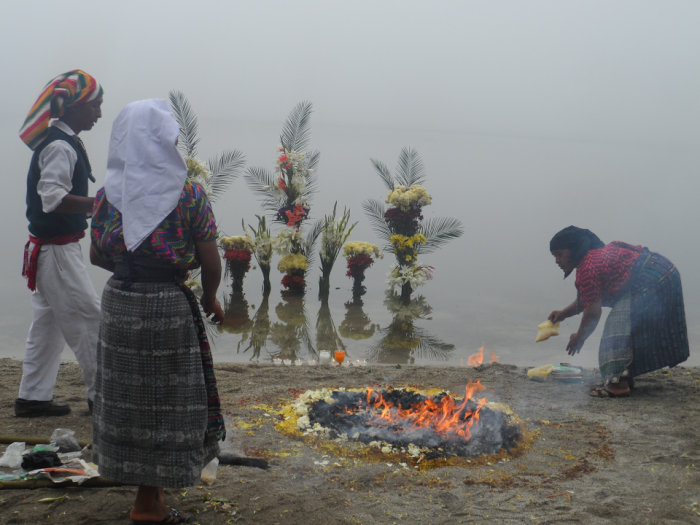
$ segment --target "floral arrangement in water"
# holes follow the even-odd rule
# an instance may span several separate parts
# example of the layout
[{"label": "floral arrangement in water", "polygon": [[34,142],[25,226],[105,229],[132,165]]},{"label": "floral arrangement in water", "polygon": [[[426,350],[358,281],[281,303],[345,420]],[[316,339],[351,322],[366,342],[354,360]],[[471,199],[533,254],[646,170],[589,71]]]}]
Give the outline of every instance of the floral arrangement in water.
[{"label": "floral arrangement in water", "polygon": [[391,291],[396,287],[402,287],[407,284],[414,290],[428,281],[432,279],[434,270],[433,266],[426,266],[416,261],[412,263],[404,266],[396,263],[391,265],[387,275],[386,282]]},{"label": "floral arrangement in water", "polygon": [[385,248],[390,250],[395,254],[396,264],[392,265],[387,276],[387,283],[392,291],[396,287],[401,288],[401,297],[404,302],[408,302],[414,289],[431,279],[435,268],[423,264],[418,261],[418,255],[430,253],[463,234],[463,227],[459,220],[451,218],[437,218],[424,220],[422,208],[431,204],[433,200],[422,185],[426,177],[425,167],[417,152],[409,148],[403,148],[400,154],[395,178],[386,165],[374,159],[370,160],[389,191],[385,203],[371,199],[362,204],[373,225],[373,229],[385,240]]},{"label": "floral arrangement in water", "polygon": [[223,258],[227,261],[226,272],[231,275],[232,281],[232,287],[234,291],[242,291],[243,283],[246,274],[250,269],[250,263],[255,246],[249,240],[247,236],[233,236],[229,237],[219,237],[219,245],[224,251]]},{"label": "floral arrangement in water", "polygon": [[343,245],[347,240],[357,223],[349,225],[350,211],[345,209],[341,218],[336,219],[337,201],[333,209],[333,214],[325,217],[321,237],[321,245],[319,250],[321,262],[321,270],[322,274],[319,283],[319,298],[327,298],[330,291],[330,274]]},{"label": "floral arrangement in water", "polygon": [[250,245],[253,246],[253,254],[263,274],[263,293],[268,294],[271,289],[271,284],[269,278],[275,243],[275,239],[267,227],[265,218],[257,215],[258,225],[256,229],[251,226],[247,227],[243,224],[246,237]]},{"label": "floral arrangement in water", "polygon": [[383,258],[384,256],[377,245],[368,242],[356,241],[351,241],[346,244],[344,248],[343,254],[347,261],[347,269],[346,276],[353,278],[353,296],[361,296],[367,291],[362,284],[365,278],[365,271],[375,262],[376,258]]},{"label": "floral arrangement in water", "polygon": [[[290,255],[302,256],[307,260],[304,267],[300,258],[288,259],[278,267],[282,273],[286,273],[282,280],[283,286],[291,292],[304,293],[306,284],[306,271],[312,262],[312,252],[323,225],[317,222],[304,238],[303,231],[304,221],[309,219],[311,195],[316,191],[317,177],[315,168],[320,158],[320,152],[305,152],[309,139],[309,127],[312,105],[308,102],[303,102],[296,106],[286,121],[281,135],[273,172],[260,168],[250,168],[246,174],[246,181],[263,199],[263,208],[274,214],[274,221],[284,226],[277,236],[274,250],[283,257]],[[288,264],[293,260],[295,264]]]}]

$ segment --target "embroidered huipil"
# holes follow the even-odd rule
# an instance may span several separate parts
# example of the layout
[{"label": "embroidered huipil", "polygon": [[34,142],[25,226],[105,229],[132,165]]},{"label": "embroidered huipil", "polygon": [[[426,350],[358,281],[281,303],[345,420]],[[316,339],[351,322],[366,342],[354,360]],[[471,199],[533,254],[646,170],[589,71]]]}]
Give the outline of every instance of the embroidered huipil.
[{"label": "embroidered huipil", "polygon": [[632,246],[615,240],[602,248],[590,250],[576,269],[576,276],[575,285],[584,308],[596,301],[602,300],[603,306],[613,306],[618,299],[623,287],[630,279],[634,265],[642,250],[642,246]]},{"label": "embroidered huipil", "polygon": [[[188,180],[185,184],[179,204],[143,242],[133,253],[134,256],[158,260],[186,270],[197,268],[201,265],[197,259],[194,241],[211,241],[216,239],[216,226],[212,209],[205,192],[199,183]],[[104,188],[97,191],[91,229],[91,236],[93,244],[101,257],[110,259],[126,252],[126,247],[123,236],[121,215],[119,211],[107,201]]]}]

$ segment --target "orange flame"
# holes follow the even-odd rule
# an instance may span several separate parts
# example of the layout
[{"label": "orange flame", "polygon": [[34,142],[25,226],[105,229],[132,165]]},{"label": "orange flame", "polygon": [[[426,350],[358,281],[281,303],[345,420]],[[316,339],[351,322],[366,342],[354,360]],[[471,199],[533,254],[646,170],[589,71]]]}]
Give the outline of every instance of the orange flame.
[{"label": "orange flame", "polygon": [[500,362],[499,361],[499,360],[495,353],[490,353],[491,361],[490,359],[489,364],[494,363]]},{"label": "orange flame", "polygon": [[367,402],[368,406],[380,411],[373,423],[381,426],[392,425],[401,420],[412,425],[413,429],[427,428],[431,427],[435,433],[448,437],[461,436],[466,442],[471,436],[470,428],[479,420],[479,413],[486,400],[482,398],[475,409],[466,406],[475,393],[485,389],[480,380],[476,382],[469,381],[466,388],[464,400],[458,405],[450,395],[444,396],[440,401],[436,402],[429,398],[418,404],[407,409],[403,409],[400,404],[396,406],[391,402],[384,399],[381,393],[375,393],[371,388],[367,388]]},{"label": "orange flame", "polygon": [[482,346],[479,350],[477,354],[474,354],[469,357],[467,361],[467,366],[471,366],[478,367],[483,361],[483,357],[484,359],[483,353],[484,347]]}]

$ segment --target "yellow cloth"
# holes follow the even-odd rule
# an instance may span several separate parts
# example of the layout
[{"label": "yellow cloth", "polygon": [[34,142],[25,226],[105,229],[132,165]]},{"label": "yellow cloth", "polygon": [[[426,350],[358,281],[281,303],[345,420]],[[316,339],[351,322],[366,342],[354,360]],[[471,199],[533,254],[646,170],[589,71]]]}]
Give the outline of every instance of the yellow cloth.
[{"label": "yellow cloth", "polygon": [[558,330],[560,323],[553,324],[548,320],[538,326],[539,330],[535,342],[539,342],[544,341],[548,339],[553,336],[558,336],[559,332]]}]

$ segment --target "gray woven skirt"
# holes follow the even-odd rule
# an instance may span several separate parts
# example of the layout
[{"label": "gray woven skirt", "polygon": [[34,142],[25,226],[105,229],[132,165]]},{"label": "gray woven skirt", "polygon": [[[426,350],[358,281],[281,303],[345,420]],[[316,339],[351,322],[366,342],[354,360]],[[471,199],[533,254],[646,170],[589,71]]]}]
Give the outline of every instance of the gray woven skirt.
[{"label": "gray woven skirt", "polygon": [[122,290],[119,281],[111,277],[106,285],[102,297],[102,314],[98,345],[93,418],[93,443],[96,462],[103,477],[127,484],[179,488],[197,484],[203,467],[219,453],[219,444],[214,436],[204,437],[207,426],[207,399],[202,361],[197,333],[188,301],[175,282],[137,282]]},{"label": "gray woven skirt", "polygon": [[661,255],[644,248],[635,265],[627,289],[614,305],[606,321],[599,349],[599,364],[601,374],[606,382],[618,383],[620,379],[632,378],[667,366],[673,367],[689,358],[689,345],[681,280],[679,272],[673,263]]}]

